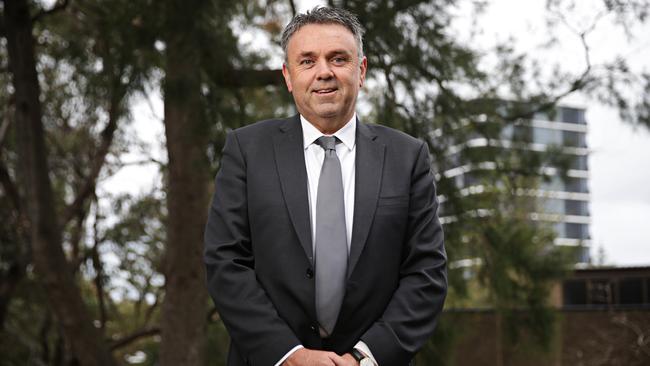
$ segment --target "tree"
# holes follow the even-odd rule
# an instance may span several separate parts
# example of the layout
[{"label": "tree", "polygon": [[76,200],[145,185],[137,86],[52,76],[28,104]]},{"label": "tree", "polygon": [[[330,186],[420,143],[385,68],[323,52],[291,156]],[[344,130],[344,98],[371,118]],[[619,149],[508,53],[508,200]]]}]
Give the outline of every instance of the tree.
[{"label": "tree", "polygon": [[[113,363],[101,330],[94,326],[91,313],[85,303],[84,282],[78,280],[80,266],[90,259],[93,267],[99,273],[95,280],[98,292],[102,292],[102,266],[82,242],[85,221],[93,202],[97,182],[116,134],[118,121],[126,115],[125,99],[139,84],[142,75],[137,60],[126,60],[128,41],[133,37],[121,38],[128,30],[115,26],[101,9],[81,6],[68,7],[67,0],[46,11],[26,1],[4,1],[3,6],[3,20],[0,27],[7,41],[8,70],[12,78],[11,89],[3,89],[2,95],[11,95],[6,121],[10,121],[13,132],[2,137],[7,136],[7,146],[15,149],[5,154],[1,166],[3,187],[12,199],[18,226],[11,244],[16,255],[13,262],[21,276],[29,275],[27,264],[33,260],[39,280],[46,292],[48,301],[62,330],[67,351],[60,347],[54,363],[72,359],[87,365]],[[49,358],[47,339],[44,339],[43,359],[47,362]],[[38,27],[44,19],[51,20],[47,29]],[[64,10],[69,17],[58,18]],[[6,303],[11,300],[11,293],[7,292]],[[46,324],[53,323],[48,316]],[[49,324],[43,331],[49,333]]]},{"label": "tree", "polygon": [[[36,344],[44,362],[62,363],[67,359],[80,359],[79,348],[90,354],[93,349],[78,346],[67,352],[58,344],[81,344],[93,341],[120,357],[134,342],[149,336],[163,332],[161,362],[199,364],[204,356],[202,327],[207,317],[214,317],[214,311],[207,312],[201,261],[202,232],[210,179],[208,135],[223,136],[228,126],[244,124],[242,92],[227,89],[251,85],[264,85],[281,79],[280,75],[263,71],[239,72],[232,65],[238,56],[232,51],[226,63],[212,45],[221,45],[217,50],[236,51],[236,40],[225,25],[230,15],[221,4],[211,3],[191,14],[179,11],[187,8],[171,2],[151,9],[145,2],[127,2],[111,10],[91,1],[58,4],[50,10],[41,10],[33,3],[30,9],[37,26],[32,30],[40,42],[33,73],[42,79],[44,109],[39,118],[44,122],[48,153],[39,156],[50,160],[50,166],[33,169],[53,178],[52,201],[36,209],[39,215],[46,214],[45,208],[62,213],[63,222],[52,229],[61,238],[49,246],[66,254],[57,263],[67,266],[72,277],[57,278],[52,285],[74,287],[86,303],[75,308],[69,306],[70,296],[63,296],[56,312],[67,311],[81,316],[73,318],[80,324],[96,324],[100,331],[93,334],[66,334],[55,338],[52,355],[49,339],[56,319],[44,318],[42,331],[26,332],[22,346],[33,349]],[[119,153],[133,146],[124,136],[114,144],[118,123],[130,120],[125,107],[132,92],[144,89],[145,83],[160,80],[151,73],[170,67],[165,75],[166,119],[171,164],[162,167],[168,178],[169,218],[162,208],[151,204],[162,200],[158,192],[147,198],[97,196],[96,185],[100,172],[109,175],[120,168]],[[3,273],[1,310],[18,320],[16,311],[8,311],[16,285],[35,286],[28,268],[31,253],[21,253],[28,240],[18,238],[22,226],[4,221],[3,234],[12,245],[3,249],[2,261],[8,263],[9,271]],[[3,124],[2,140],[7,150],[1,165],[3,192],[2,208],[14,222],[22,224],[20,205],[26,196],[14,182],[19,161],[14,158],[14,120],[6,117]],[[144,238],[153,233],[152,226],[129,224],[129,215],[150,214],[153,227],[168,225],[169,233],[149,242]],[[165,294],[153,284],[160,273],[166,273],[167,291],[160,321],[157,309]],[[124,253],[117,268],[107,264],[107,249],[117,253]],[[142,243],[148,253],[160,253],[160,244],[167,241],[166,261],[155,255],[145,260]],[[211,131],[206,121],[208,115],[224,121]],[[7,88],[0,95],[11,103],[13,90]],[[101,201],[115,200],[107,212],[102,212]],[[111,225],[105,218],[114,214],[124,219]],[[128,289],[117,305],[113,298],[122,293],[120,285]],[[27,299],[21,291],[13,309]],[[105,128],[97,134],[104,117],[108,117]],[[163,62],[161,50],[166,47],[167,63]],[[140,258],[133,263],[128,259],[137,252]],[[155,216],[143,207],[161,212]],[[28,112],[34,112],[37,106],[29,105]],[[127,283],[119,281],[121,275],[129,279]],[[194,349],[187,354],[177,349]],[[185,255],[189,247],[194,256]],[[188,52],[197,57],[187,59]]]},{"label": "tree", "polygon": [[[165,77],[163,83],[164,92],[166,145],[169,159],[167,182],[168,231],[164,267],[166,285],[161,322],[162,331],[161,360],[162,365],[199,365],[204,363],[205,357],[207,302],[203,261],[203,230],[206,219],[211,173],[208,157],[210,136],[217,136],[216,141],[222,141],[227,129],[240,126],[247,121],[241,88],[254,86],[258,87],[277,82],[281,75],[247,69],[251,63],[244,60],[239,53],[237,42],[228,22],[237,9],[232,2],[210,1],[198,1],[189,7],[186,1],[166,1],[164,6]],[[230,102],[239,104],[240,114],[232,119]],[[212,152],[215,159],[221,150],[220,146]]]},{"label": "tree", "polygon": [[201,265],[203,226],[206,214],[208,171],[206,126],[201,104],[200,42],[203,19],[206,15],[206,2],[195,2],[190,6],[184,1],[167,1],[165,5],[165,18],[167,22],[165,32],[165,78],[164,82],[165,124],[169,162],[167,197],[168,217],[168,237],[164,267],[165,279],[165,297],[162,310],[162,321],[161,365],[200,365],[204,363],[205,353],[205,319],[207,308],[207,297],[204,288],[205,274]]},{"label": "tree", "polygon": [[30,222],[30,234],[35,265],[47,289],[50,301],[60,319],[67,337],[71,341],[74,352],[82,363],[90,365],[112,365],[111,358],[101,341],[99,334],[93,326],[78,289],[75,284],[61,245],[61,236],[56,218],[55,209],[44,140],[41,106],[39,100],[40,90],[37,78],[31,15],[26,1],[5,2],[5,23],[7,35],[9,62],[15,90],[15,123],[23,127],[19,129],[17,142],[22,170],[22,178],[26,188],[27,216]]}]

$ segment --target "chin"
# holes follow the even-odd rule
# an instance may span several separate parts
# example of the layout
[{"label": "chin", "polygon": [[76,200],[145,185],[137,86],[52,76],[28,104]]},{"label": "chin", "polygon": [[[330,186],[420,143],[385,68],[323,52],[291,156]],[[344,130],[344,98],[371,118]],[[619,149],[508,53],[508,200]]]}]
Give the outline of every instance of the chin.
[{"label": "chin", "polygon": [[321,118],[333,118],[342,115],[342,112],[340,108],[332,107],[328,108],[323,108],[317,109],[313,112]]}]

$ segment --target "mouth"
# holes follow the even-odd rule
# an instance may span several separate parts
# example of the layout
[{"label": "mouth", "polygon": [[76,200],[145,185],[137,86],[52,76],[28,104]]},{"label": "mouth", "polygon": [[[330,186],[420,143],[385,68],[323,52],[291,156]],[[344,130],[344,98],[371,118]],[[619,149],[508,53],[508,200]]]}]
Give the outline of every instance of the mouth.
[{"label": "mouth", "polygon": [[339,89],[335,88],[321,88],[319,89],[314,89],[313,92],[314,93],[318,95],[330,95],[337,91]]}]

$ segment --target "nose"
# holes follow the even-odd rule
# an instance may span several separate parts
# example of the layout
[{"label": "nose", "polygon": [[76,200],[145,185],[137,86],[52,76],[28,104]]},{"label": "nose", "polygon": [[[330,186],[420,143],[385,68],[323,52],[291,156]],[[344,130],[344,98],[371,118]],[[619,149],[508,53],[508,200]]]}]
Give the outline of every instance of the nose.
[{"label": "nose", "polygon": [[334,77],[334,75],[332,71],[331,66],[326,60],[319,60],[317,63],[316,68],[317,66],[317,72],[316,76],[318,80],[328,80]]}]

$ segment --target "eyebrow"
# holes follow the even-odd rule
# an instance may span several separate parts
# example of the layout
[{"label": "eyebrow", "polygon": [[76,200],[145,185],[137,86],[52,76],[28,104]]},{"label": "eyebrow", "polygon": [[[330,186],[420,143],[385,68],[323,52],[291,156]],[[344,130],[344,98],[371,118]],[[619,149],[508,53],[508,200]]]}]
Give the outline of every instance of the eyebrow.
[{"label": "eyebrow", "polygon": [[339,55],[351,56],[351,53],[346,50],[340,49],[342,50],[334,50],[328,53],[329,58],[330,57],[334,56]]},{"label": "eyebrow", "polygon": [[[344,55],[349,56],[352,54],[346,50],[342,49],[336,49],[331,51],[326,54],[327,57],[331,57],[337,55]],[[308,57],[314,57],[316,53],[312,51],[304,51],[304,52],[299,53],[298,58]]]},{"label": "eyebrow", "polygon": [[308,57],[312,57],[316,54],[315,53],[311,51],[307,51],[305,52],[301,52],[298,56],[298,58]]}]

